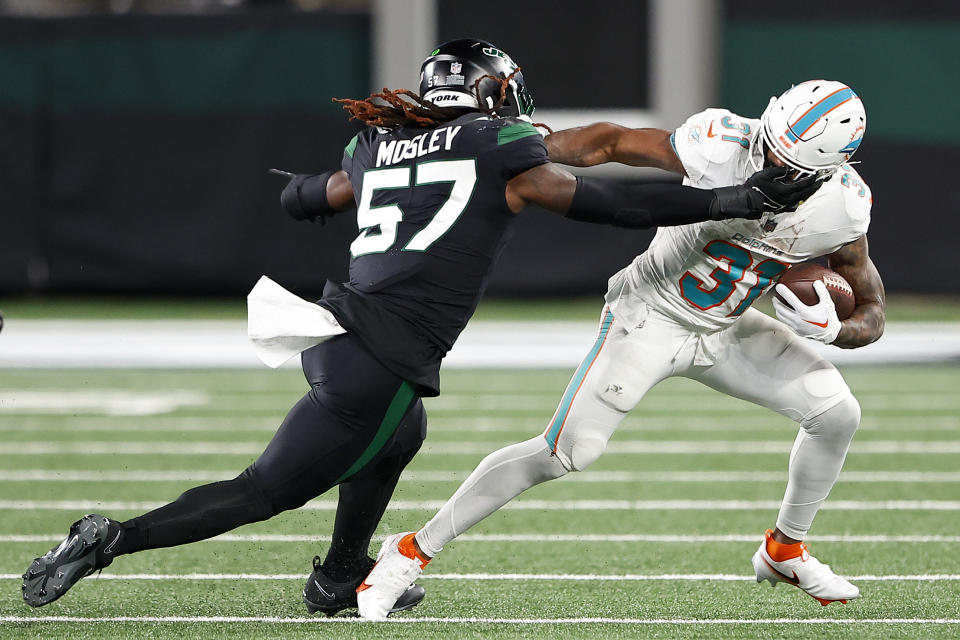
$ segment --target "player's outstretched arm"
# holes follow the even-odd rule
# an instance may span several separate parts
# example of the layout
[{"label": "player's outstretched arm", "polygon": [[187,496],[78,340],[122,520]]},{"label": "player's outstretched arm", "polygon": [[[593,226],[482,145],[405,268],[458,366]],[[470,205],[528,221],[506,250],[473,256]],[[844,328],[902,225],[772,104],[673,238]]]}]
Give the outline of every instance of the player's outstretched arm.
[{"label": "player's outstretched arm", "polygon": [[607,122],[559,131],[547,136],[545,141],[551,161],[572,166],[585,167],[611,162],[615,162],[638,167],[654,167],[686,175],[685,170],[670,142],[671,131],[650,128],[633,129]]},{"label": "player's outstretched arm", "polygon": [[307,174],[287,174],[283,172],[274,171],[282,175],[288,175],[291,179],[281,193],[281,204],[290,216],[297,220],[325,221],[327,217],[356,206],[351,183],[348,175],[343,169],[315,175]]},{"label": "player's outstretched arm", "polygon": [[820,185],[813,177],[796,181],[780,181],[786,174],[786,167],[770,167],[753,175],[742,185],[705,190],[674,184],[630,184],[617,181],[586,177],[576,177],[554,163],[546,163],[532,168],[516,176],[508,182],[505,195],[509,207],[515,214],[532,204],[580,221],[637,229],[688,224],[710,220],[720,220],[732,218],[758,218],[766,211],[787,210],[813,194]]},{"label": "player's outstretched arm", "polygon": [[829,267],[844,277],[852,287],[855,297],[856,304],[853,314],[842,322],[842,327],[833,345],[843,348],[858,348],[874,342],[882,336],[885,324],[885,290],[879,273],[869,256],[867,239],[866,235],[827,256]]}]

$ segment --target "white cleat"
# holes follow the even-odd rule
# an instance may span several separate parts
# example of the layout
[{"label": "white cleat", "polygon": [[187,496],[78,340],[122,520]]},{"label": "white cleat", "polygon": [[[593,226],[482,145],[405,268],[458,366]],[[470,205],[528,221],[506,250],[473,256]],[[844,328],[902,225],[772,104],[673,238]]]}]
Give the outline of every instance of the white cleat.
[{"label": "white cleat", "polygon": [[775,587],[778,582],[784,582],[802,590],[825,606],[833,602],[845,603],[860,596],[860,591],[857,587],[833,572],[828,565],[822,563],[810,554],[805,545],[801,544],[801,555],[779,562],[773,560],[767,551],[767,541],[772,537],[772,531],[768,529],[764,539],[752,560],[758,583],[767,580]]},{"label": "white cleat", "polygon": [[363,619],[379,621],[385,620],[399,597],[407,591],[421,573],[425,562],[409,557],[400,550],[399,544],[405,536],[413,536],[413,531],[394,535],[385,539],[378,554],[377,561],[373,568],[357,589],[357,600],[359,615]]}]

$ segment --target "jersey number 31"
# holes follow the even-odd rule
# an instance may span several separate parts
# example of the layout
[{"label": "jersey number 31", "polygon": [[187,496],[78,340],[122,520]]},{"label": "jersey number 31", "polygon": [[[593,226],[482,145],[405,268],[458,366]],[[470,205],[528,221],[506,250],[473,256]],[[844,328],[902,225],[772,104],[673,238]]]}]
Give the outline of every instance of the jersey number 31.
[{"label": "jersey number 31", "polygon": [[680,278],[679,285],[682,297],[698,309],[705,311],[726,303],[749,270],[756,274],[756,281],[749,289],[744,297],[726,317],[738,316],[745,312],[762,293],[773,280],[789,266],[774,259],[767,259],[755,264],[751,253],[745,249],[720,240],[713,240],[702,249],[705,253],[720,263],[709,276],[713,283],[709,288],[707,283],[688,271]]},{"label": "jersey number 31", "polygon": [[[398,224],[403,220],[404,212],[396,203],[373,207],[372,200],[376,191],[411,188],[411,167],[406,167],[367,170],[363,176],[360,201],[357,212],[357,222],[361,232],[349,247],[353,258],[372,253],[380,253],[390,250],[396,242]],[[471,199],[477,178],[475,159],[428,161],[417,164],[415,186],[442,183],[452,183],[449,197],[437,210],[432,219],[403,246],[403,251],[424,251],[447,232],[462,214]]]}]

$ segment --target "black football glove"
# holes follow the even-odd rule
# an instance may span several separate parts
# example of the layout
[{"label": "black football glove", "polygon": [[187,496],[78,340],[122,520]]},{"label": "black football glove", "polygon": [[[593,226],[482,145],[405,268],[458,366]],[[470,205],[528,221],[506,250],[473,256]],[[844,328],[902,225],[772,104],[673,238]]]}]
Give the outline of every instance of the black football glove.
[{"label": "black football glove", "polygon": [[773,166],[762,170],[754,174],[742,185],[712,189],[715,196],[710,208],[710,214],[713,220],[721,220],[733,218],[760,219],[765,212],[782,213],[796,210],[800,203],[814,194],[821,185],[825,176],[814,175],[791,181],[788,175],[792,170],[786,167]]},{"label": "black football glove", "polygon": [[320,221],[321,225],[325,225],[327,217],[334,213],[329,207],[326,196],[326,184],[333,172],[328,172],[320,175],[304,174],[296,174],[275,169],[271,169],[269,173],[290,178],[288,183],[281,193],[280,199],[282,207],[293,218],[298,221],[307,220],[311,222]]},{"label": "black football glove", "polygon": [[825,176],[815,174],[793,180],[788,175],[794,171],[788,167],[780,167],[772,166],[753,174],[744,184],[762,195],[764,210],[775,213],[782,213],[794,211],[800,203],[812,196],[820,187]]}]

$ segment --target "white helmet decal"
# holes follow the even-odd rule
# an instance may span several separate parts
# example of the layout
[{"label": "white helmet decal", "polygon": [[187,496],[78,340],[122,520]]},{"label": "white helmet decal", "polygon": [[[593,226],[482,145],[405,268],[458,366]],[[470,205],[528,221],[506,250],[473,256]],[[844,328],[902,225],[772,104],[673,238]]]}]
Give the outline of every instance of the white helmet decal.
[{"label": "white helmet decal", "polygon": [[423,96],[424,99],[432,102],[441,107],[465,107],[474,109],[478,108],[478,103],[475,97],[461,91],[438,88],[426,92]]},{"label": "white helmet decal", "polygon": [[796,85],[777,98],[772,98],[761,118],[761,128],[764,141],[787,165],[805,172],[813,172],[834,168],[847,161],[859,146],[865,131],[866,119],[862,101],[850,87],[838,81],[813,80]]}]

